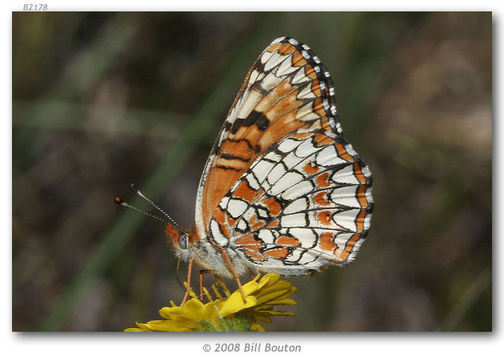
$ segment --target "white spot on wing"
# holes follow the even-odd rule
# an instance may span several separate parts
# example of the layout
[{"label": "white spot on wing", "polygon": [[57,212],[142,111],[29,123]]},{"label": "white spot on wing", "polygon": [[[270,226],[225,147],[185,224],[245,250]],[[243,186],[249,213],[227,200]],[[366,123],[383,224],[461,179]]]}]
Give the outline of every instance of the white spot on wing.
[{"label": "white spot on wing", "polygon": [[305,215],[304,213],[299,213],[297,214],[293,214],[282,216],[280,219],[280,226],[285,227],[303,227],[307,226],[306,222]]},{"label": "white spot on wing", "polygon": [[277,52],[273,54],[264,65],[264,71],[266,71],[266,72],[270,70],[279,64],[284,60],[287,55],[282,55]]},{"label": "white spot on wing", "polygon": [[291,169],[293,168],[302,161],[302,158],[297,157],[294,152],[290,152],[284,157],[283,162],[286,165],[287,169]]},{"label": "white spot on wing", "polygon": [[274,184],[280,177],[284,175],[286,171],[285,170],[283,164],[279,163],[272,169],[268,176],[268,180],[270,184]]},{"label": "white spot on wing", "polygon": [[307,157],[312,154],[319,150],[315,147],[314,147],[312,143],[311,138],[309,138],[304,141],[300,145],[295,151],[296,156],[303,158],[303,157]]},{"label": "white spot on wing", "polygon": [[219,204],[219,205],[222,209],[226,209],[227,206],[230,198],[227,196],[226,196],[222,198]]},{"label": "white spot on wing", "polygon": [[366,216],[364,220],[364,230],[368,230],[370,226],[371,216],[371,214],[370,214]]},{"label": "white spot on wing", "polygon": [[310,248],[314,246],[317,240],[316,236],[315,235],[312,230],[308,229],[299,228],[295,228],[290,230],[290,233],[295,237],[302,243],[302,247],[306,248]]},{"label": "white spot on wing", "polygon": [[267,161],[259,161],[252,169],[252,171],[256,177],[260,184],[261,184],[266,177],[275,164],[271,162]]},{"label": "white spot on wing", "polygon": [[259,74],[259,72],[258,71],[254,69],[251,74],[249,78],[249,84],[252,83],[254,83],[256,81],[257,77]]},{"label": "white spot on wing", "polygon": [[266,156],[263,157],[266,159],[273,160],[271,161],[277,162],[281,161],[282,158],[281,155],[278,154],[272,151],[273,152],[269,152]]},{"label": "white spot on wing", "polygon": [[307,81],[307,80],[311,80],[309,78],[305,76],[305,72],[304,67],[301,67],[296,73],[293,78],[292,81],[293,84],[295,84]]},{"label": "white spot on wing", "polygon": [[302,181],[303,179],[302,175],[301,175],[297,173],[289,172],[291,173],[286,173],[280,180],[274,184],[270,190],[270,194],[274,196],[275,196],[296,184]]},{"label": "white spot on wing", "polygon": [[369,188],[367,188],[365,195],[368,203],[372,203],[373,201],[372,192],[371,194],[371,189]]},{"label": "white spot on wing", "polygon": [[264,78],[261,83],[261,86],[266,90],[270,90],[272,89],[280,83],[283,79],[274,75],[273,73],[268,73]]},{"label": "white spot on wing", "polygon": [[306,251],[308,252],[304,252],[299,260],[299,262],[301,265],[305,265],[309,263],[312,264],[316,258],[316,257],[312,252]]},{"label": "white spot on wing", "polygon": [[291,187],[282,194],[282,198],[288,200],[292,200],[297,198],[303,196],[314,189],[314,187],[312,183],[308,180],[305,180],[298,183]]},{"label": "white spot on wing", "polygon": [[212,235],[215,241],[221,246],[226,246],[228,243],[228,239],[222,234],[220,230],[219,225],[214,219],[212,219],[210,224]]},{"label": "white spot on wing", "polygon": [[286,139],[279,144],[278,149],[280,151],[284,153],[286,153],[290,152],[298,146],[301,142],[296,140],[290,139]]},{"label": "white spot on wing", "polygon": [[343,187],[334,189],[331,193],[331,200],[336,203],[347,206],[354,207],[361,207],[356,197],[357,186],[347,186]]},{"label": "white spot on wing", "polygon": [[262,208],[257,208],[257,210],[259,217],[266,218],[269,216],[268,212]]},{"label": "white spot on wing", "polygon": [[297,97],[298,99],[302,99],[315,98],[316,97],[314,93],[311,90],[311,83],[309,83],[298,93]]},{"label": "white spot on wing", "polygon": [[317,154],[316,158],[316,162],[321,165],[324,166],[329,166],[338,164],[343,163],[347,162],[346,161],[338,156],[337,152],[334,146],[330,145],[332,146],[327,146],[321,151]]},{"label": "white spot on wing", "polygon": [[253,189],[257,191],[260,187],[259,183],[256,180],[253,174],[252,175],[251,173],[246,176],[246,180],[248,181],[249,186]]},{"label": "white spot on wing", "polygon": [[263,242],[267,244],[271,244],[274,243],[274,239],[275,239],[271,231],[267,229],[264,229],[259,231],[258,236]]},{"label": "white spot on wing", "polygon": [[271,52],[267,51],[263,53],[261,57],[261,61],[263,64],[267,62],[271,57],[274,54]]},{"label": "white spot on wing", "polygon": [[243,119],[247,118],[257,104],[263,97],[261,93],[257,91],[253,90],[244,96],[246,96],[241,103],[241,106],[238,114],[237,117]]},{"label": "white spot on wing", "polygon": [[345,248],[347,242],[353,235],[353,233],[347,232],[341,232],[337,234],[334,240],[334,243],[341,249]]},{"label": "white spot on wing", "polygon": [[331,178],[334,182],[340,183],[353,184],[360,184],[360,183],[353,173],[353,166],[350,165],[345,167],[344,168],[337,171]]},{"label": "white spot on wing", "polygon": [[368,166],[366,164],[366,166],[361,169],[361,170],[365,177],[370,177],[371,175],[371,173]]},{"label": "white spot on wing", "polygon": [[296,118],[303,121],[307,121],[316,119],[320,117],[317,113],[313,112],[312,108],[313,102],[309,102],[297,111]]},{"label": "white spot on wing", "polygon": [[304,197],[300,198],[299,198],[288,205],[284,210],[284,214],[289,214],[307,210],[308,206],[307,201]]},{"label": "white spot on wing", "polygon": [[354,209],[350,210],[344,211],[337,213],[336,212],[333,216],[333,220],[339,225],[354,232],[357,231],[356,227],[355,220],[357,216],[360,211],[360,209]]},{"label": "white spot on wing", "polygon": [[237,218],[243,214],[247,208],[248,207],[248,203],[242,200],[236,199],[230,199],[227,208],[227,210],[229,213],[233,218]]},{"label": "white spot on wing", "polygon": [[243,220],[243,218],[239,220],[236,226],[239,230],[243,232],[246,231],[247,227],[247,223]]},{"label": "white spot on wing", "polygon": [[357,154],[357,153],[353,148],[350,143],[345,146],[345,149],[349,155],[354,156],[358,155]]},{"label": "white spot on wing", "polygon": [[297,69],[297,67],[293,67],[292,64],[292,54],[290,54],[282,63],[279,67],[276,73],[277,76],[284,76],[293,72]]}]

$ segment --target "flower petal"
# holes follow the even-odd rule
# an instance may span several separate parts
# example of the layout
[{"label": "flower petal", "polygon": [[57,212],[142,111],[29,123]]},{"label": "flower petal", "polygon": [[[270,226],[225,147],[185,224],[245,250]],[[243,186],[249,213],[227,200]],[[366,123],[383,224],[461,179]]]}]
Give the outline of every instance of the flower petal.
[{"label": "flower petal", "polygon": [[220,314],[224,317],[237,313],[242,310],[253,307],[257,304],[257,299],[253,296],[247,296],[245,304],[241,297],[240,292],[234,292],[225,302],[220,309]]},{"label": "flower petal", "polygon": [[[289,281],[281,280],[278,274],[271,273],[263,276],[258,275],[252,280],[242,286],[246,299],[244,303],[239,288],[231,294],[220,278],[212,287],[217,299],[206,303],[201,302],[191,289],[189,293],[191,297],[183,306],[179,306],[170,300],[170,306],[161,308],[159,312],[164,319],[151,321],[147,323],[137,323],[138,328],[129,328],[124,331],[131,332],[172,331],[178,332],[189,331],[210,331],[203,324],[227,324],[230,320],[230,325],[236,319],[235,315],[251,322],[250,331],[265,331],[264,327],[256,322],[259,321],[267,323],[271,322],[273,316],[293,316],[291,312],[278,311],[273,308],[277,305],[293,305],[298,303],[288,297],[296,292],[297,288],[293,287]],[[210,300],[213,300],[205,287],[204,292]],[[217,286],[221,287],[225,297],[217,290]],[[227,327],[221,326],[226,332]]]}]

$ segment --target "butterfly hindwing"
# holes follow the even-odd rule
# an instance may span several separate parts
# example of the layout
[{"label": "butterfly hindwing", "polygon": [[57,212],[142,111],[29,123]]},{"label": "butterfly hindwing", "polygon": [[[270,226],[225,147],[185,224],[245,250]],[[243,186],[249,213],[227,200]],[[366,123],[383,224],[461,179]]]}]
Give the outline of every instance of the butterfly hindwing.
[{"label": "butterfly hindwing", "polygon": [[350,145],[339,135],[318,129],[295,132],[288,135],[262,153],[221,200],[209,227],[210,234],[220,246],[226,247],[240,254],[251,267],[268,272],[272,271],[284,274],[303,274],[331,263],[343,265],[352,261],[366,235],[369,228],[373,202],[371,194],[372,179],[368,168]]}]

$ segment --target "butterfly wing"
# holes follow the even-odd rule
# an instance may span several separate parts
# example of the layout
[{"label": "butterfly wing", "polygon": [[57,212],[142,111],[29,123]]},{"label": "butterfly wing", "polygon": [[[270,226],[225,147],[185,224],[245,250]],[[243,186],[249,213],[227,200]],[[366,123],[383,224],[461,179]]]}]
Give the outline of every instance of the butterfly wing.
[{"label": "butterfly wing", "polygon": [[300,130],[323,129],[336,134],[342,133],[337,119],[333,96],[334,92],[331,80],[328,72],[308,46],[302,44],[291,38],[284,37],[275,40],[264,50],[250,70],[237,96],[214,145],[205,167],[198,189],[195,218],[197,235],[202,239],[208,233],[209,225],[220,201],[235,183],[258,157],[264,151],[288,134]]},{"label": "butterfly wing", "polygon": [[209,226],[209,234],[219,245],[239,254],[250,267],[267,272],[273,272],[289,275],[301,275],[329,264],[345,265],[353,260],[369,229],[373,203],[371,192],[372,178],[368,168],[350,145],[339,135],[319,129],[296,132],[285,137],[260,156],[220,201]]}]

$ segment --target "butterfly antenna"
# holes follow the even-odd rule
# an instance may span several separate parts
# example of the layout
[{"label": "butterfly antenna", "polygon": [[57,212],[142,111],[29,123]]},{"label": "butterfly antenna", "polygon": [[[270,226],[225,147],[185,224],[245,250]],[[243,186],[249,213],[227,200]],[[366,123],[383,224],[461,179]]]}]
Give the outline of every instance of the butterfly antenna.
[{"label": "butterfly antenna", "polygon": [[180,226],[163,210],[156,204],[140,191],[135,184],[130,184],[130,188],[132,192],[133,192],[138,196],[145,200],[150,204],[163,215],[168,221],[170,223],[176,227],[179,228]]},{"label": "butterfly antenna", "polygon": [[119,197],[115,197],[114,201],[118,204],[127,208],[128,208],[132,209],[141,213],[157,220],[163,223],[166,223],[166,220],[155,215],[154,215],[127,203],[124,201]]}]

